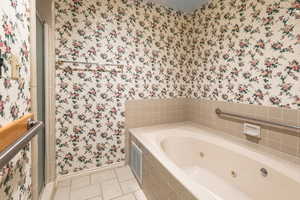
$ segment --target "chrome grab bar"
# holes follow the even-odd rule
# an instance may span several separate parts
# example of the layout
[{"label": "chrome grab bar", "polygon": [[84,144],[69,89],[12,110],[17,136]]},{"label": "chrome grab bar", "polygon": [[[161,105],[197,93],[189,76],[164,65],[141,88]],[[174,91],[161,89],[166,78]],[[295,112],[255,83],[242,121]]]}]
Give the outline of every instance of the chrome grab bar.
[{"label": "chrome grab bar", "polygon": [[300,130],[300,126],[289,125],[277,122],[275,122],[259,119],[254,118],[246,116],[244,116],[236,114],[225,112],[224,113],[221,109],[217,108],[215,111],[216,114],[220,116],[221,115],[225,115],[233,117],[240,118],[246,121],[255,121],[261,123],[268,124],[274,126],[278,126],[286,128]]},{"label": "chrome grab bar", "polygon": [[6,148],[1,152],[0,153],[0,169],[4,167],[21,149],[25,147],[28,142],[36,135],[38,130],[43,127],[43,122],[39,121],[34,121],[30,120],[29,122],[28,120],[28,131],[14,143],[9,146]]}]

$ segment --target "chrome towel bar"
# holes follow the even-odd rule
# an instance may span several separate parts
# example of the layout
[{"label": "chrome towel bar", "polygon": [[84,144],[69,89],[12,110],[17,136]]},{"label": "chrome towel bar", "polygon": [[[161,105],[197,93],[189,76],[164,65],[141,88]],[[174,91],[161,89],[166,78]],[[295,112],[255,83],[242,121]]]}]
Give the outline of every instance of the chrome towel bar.
[{"label": "chrome towel bar", "polygon": [[116,69],[106,70],[108,69],[99,69],[81,68],[63,68],[59,66],[56,67],[56,69],[62,70],[79,71],[83,71],[100,72],[109,72],[116,73],[114,72],[122,73],[124,66],[123,64],[119,64],[105,63],[87,62],[75,61],[62,60],[58,60],[57,63],[65,63],[82,64],[89,65],[106,66],[113,66],[118,67],[117,71]]},{"label": "chrome towel bar", "polygon": [[43,122],[39,121],[28,121],[28,131],[21,137],[12,144],[6,148],[1,152],[0,153],[0,169],[4,167],[21,149],[25,147],[28,142],[36,135],[38,130],[43,127]]},{"label": "chrome towel bar", "polygon": [[257,119],[252,117],[244,116],[236,114],[225,112],[224,113],[221,109],[217,108],[215,111],[216,114],[220,116],[221,115],[225,115],[242,119],[246,121],[255,121],[257,122],[266,124],[274,126],[278,126],[291,129],[300,130],[300,126],[289,125],[277,122],[267,121],[268,120]]},{"label": "chrome towel bar", "polygon": [[120,64],[106,63],[88,62],[76,61],[64,60],[58,60],[57,63],[67,63],[82,64],[91,65],[106,66],[122,66],[123,68],[124,64]]}]

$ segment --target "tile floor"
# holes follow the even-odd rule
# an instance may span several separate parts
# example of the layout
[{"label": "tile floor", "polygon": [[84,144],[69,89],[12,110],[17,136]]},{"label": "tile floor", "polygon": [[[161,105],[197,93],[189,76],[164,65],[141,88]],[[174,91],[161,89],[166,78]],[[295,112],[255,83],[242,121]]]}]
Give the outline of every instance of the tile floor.
[{"label": "tile floor", "polygon": [[54,196],[54,200],[146,200],[146,198],[139,186],[129,167],[123,167],[101,171],[68,179],[58,182]]}]

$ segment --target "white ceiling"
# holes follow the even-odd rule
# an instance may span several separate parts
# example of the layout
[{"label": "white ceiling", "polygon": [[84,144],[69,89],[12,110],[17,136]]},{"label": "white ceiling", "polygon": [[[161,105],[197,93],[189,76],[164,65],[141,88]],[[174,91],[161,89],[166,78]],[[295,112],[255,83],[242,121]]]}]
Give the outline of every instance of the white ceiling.
[{"label": "white ceiling", "polygon": [[165,6],[172,8],[176,10],[185,12],[189,13],[194,11],[195,10],[199,8],[204,4],[208,2],[208,0],[146,0],[154,3],[158,3]]}]

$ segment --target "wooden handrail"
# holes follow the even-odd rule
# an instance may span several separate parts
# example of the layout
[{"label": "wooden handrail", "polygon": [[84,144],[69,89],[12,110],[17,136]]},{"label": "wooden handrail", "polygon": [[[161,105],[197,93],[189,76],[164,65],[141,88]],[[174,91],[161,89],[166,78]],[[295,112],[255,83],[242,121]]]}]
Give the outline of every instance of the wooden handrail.
[{"label": "wooden handrail", "polygon": [[0,128],[0,152],[1,152],[11,145],[26,133],[28,129],[28,121],[33,118],[33,114],[31,113],[25,115],[19,119],[9,123],[6,125]]}]

